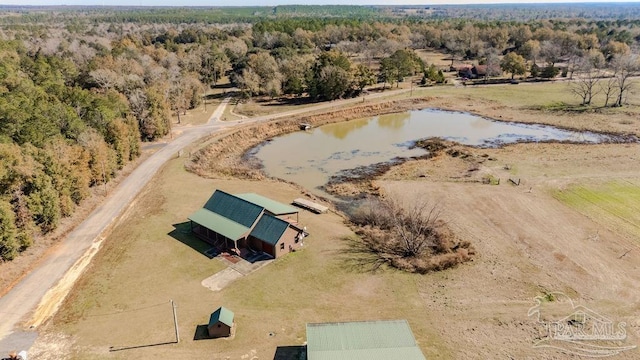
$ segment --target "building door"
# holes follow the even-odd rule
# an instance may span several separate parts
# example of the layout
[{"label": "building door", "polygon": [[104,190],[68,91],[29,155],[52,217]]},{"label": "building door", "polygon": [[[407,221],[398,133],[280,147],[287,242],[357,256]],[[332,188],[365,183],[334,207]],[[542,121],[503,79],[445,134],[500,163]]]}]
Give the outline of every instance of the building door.
[{"label": "building door", "polygon": [[275,255],[274,246],[271,245],[266,242],[262,242],[262,251],[271,255],[275,258]]}]

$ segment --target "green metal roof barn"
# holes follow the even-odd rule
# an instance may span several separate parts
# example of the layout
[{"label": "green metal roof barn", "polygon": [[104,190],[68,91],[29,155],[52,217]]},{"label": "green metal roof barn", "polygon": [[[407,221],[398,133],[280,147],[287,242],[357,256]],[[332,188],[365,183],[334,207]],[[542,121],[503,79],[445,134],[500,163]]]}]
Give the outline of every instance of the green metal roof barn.
[{"label": "green metal roof barn", "polygon": [[301,240],[305,236],[304,229],[297,227],[298,215],[298,209],[253,193],[233,195],[220,190],[216,190],[201,209],[199,209],[188,217],[191,222],[191,231],[204,240],[212,244],[219,251],[229,250],[244,257],[255,259],[254,255],[267,254],[273,258],[294,251],[302,246]]},{"label": "green metal roof barn", "polygon": [[403,320],[393,320],[389,321],[370,321],[326,323],[308,323],[306,329],[307,335],[307,360],[314,360],[426,360],[417,344],[407,321]]}]

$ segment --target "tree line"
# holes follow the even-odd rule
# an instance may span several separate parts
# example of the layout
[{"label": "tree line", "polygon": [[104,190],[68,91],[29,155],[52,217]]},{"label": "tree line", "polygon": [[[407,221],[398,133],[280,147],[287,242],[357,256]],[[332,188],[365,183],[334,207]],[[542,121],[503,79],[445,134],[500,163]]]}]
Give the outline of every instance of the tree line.
[{"label": "tree line", "polygon": [[[94,13],[66,11],[49,13],[41,12],[1,17],[0,42],[0,259],[12,259],[42,234],[52,231],[90,192],[90,188],[108,182],[117,171],[140,154],[140,141],[152,141],[168,134],[172,122],[180,122],[184,112],[199,105],[206,91],[227,76],[243,97],[264,96],[275,98],[281,96],[304,97],[314,100],[330,100],[359,94],[374,82],[393,87],[407,77],[422,76],[422,83],[444,82],[444,69],[425,63],[415,50],[428,49],[444,52],[454,63],[473,62],[517,76],[556,76],[559,67],[580,86],[572,90],[588,104],[595,93],[607,94],[608,105],[623,105],[630,88],[629,78],[637,69],[638,27],[632,22],[616,20],[538,20],[527,22],[480,21],[459,19],[428,21],[406,20],[370,21],[361,16],[379,8],[344,8],[357,15],[337,19],[298,16],[302,7],[280,8],[289,18],[260,17],[259,22],[210,25],[205,19],[197,23],[160,23],[120,18],[109,22],[97,21],[105,16],[136,16],[143,14],[184,17],[197,10],[163,8],[131,11],[97,9]],[[244,16],[256,8],[233,9]],[[335,11],[322,7],[316,11]]]},{"label": "tree line", "polygon": [[0,11],[10,15],[0,18],[0,22],[6,24],[46,22],[51,23],[81,18],[86,18],[93,22],[156,24],[217,24],[254,23],[265,19],[302,18],[357,18],[368,22],[384,20],[436,21],[455,19],[486,21],[509,21],[526,22],[542,20],[560,19],[614,20],[620,22],[632,22],[637,24],[640,14],[640,7],[633,3],[608,3],[604,1],[600,3],[542,4],[476,4],[454,5],[386,5],[366,6],[344,5],[293,5],[238,7],[148,7],[126,6],[34,6],[0,5]]}]

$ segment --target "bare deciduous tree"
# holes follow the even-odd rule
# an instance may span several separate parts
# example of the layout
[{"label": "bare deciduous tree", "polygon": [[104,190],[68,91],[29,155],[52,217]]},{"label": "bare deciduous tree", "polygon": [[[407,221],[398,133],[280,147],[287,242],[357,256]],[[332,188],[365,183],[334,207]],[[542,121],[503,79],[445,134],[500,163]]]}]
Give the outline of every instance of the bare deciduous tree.
[{"label": "bare deciduous tree", "polygon": [[425,201],[417,201],[412,205],[406,206],[393,199],[370,199],[351,216],[352,222],[359,226],[356,232],[361,238],[361,242],[357,242],[351,245],[350,252],[363,253],[370,256],[369,261],[376,267],[386,264],[408,271],[421,273],[448,268],[469,260],[474,251],[469,242],[458,242],[448,229],[446,223],[440,219],[442,208]]},{"label": "bare deciduous tree", "polygon": [[587,58],[583,58],[578,65],[577,75],[574,80],[569,83],[570,92],[581,98],[582,102],[582,105],[590,105],[593,98],[602,88],[597,86],[601,77],[601,71]]},{"label": "bare deciduous tree", "polygon": [[609,101],[615,96],[616,86],[616,81],[615,77],[610,77],[606,79],[599,82],[599,86],[601,91],[605,97],[605,102],[603,106],[606,107],[609,105]]},{"label": "bare deciduous tree", "polygon": [[115,87],[120,87],[123,81],[122,77],[112,70],[108,69],[97,69],[89,73],[90,76],[97,85],[101,88],[107,90],[111,89]]},{"label": "bare deciduous tree", "polygon": [[617,93],[617,99],[614,106],[622,106],[627,94],[630,90],[632,86],[631,78],[638,70],[639,64],[637,55],[633,54],[634,55],[618,55],[614,57],[612,63],[615,73],[614,77],[616,81]]},{"label": "bare deciduous tree", "polygon": [[245,97],[249,98],[259,93],[260,85],[261,80],[259,75],[254,72],[251,68],[244,68],[241,75],[237,75],[235,81]]},{"label": "bare deciduous tree", "polygon": [[556,43],[550,40],[541,42],[539,54],[545,59],[545,61],[553,66],[561,59],[563,49]]}]

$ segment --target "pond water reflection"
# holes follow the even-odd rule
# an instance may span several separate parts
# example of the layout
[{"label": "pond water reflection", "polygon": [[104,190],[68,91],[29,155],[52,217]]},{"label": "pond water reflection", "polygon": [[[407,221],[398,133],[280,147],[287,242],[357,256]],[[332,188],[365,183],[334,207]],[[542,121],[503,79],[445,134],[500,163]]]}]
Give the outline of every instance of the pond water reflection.
[{"label": "pond water reflection", "polygon": [[331,176],[345,170],[386,162],[398,157],[411,157],[425,155],[426,151],[422,149],[410,149],[411,145],[417,140],[429,137],[438,137],[473,146],[488,147],[517,142],[565,141],[591,143],[603,142],[612,140],[610,136],[596,133],[565,130],[549,126],[499,122],[466,113],[427,109],[379,116],[326,125],[309,131],[292,133],[275,138],[257,148],[252,153],[262,162],[266,174],[294,182],[312,191],[325,184]]}]

